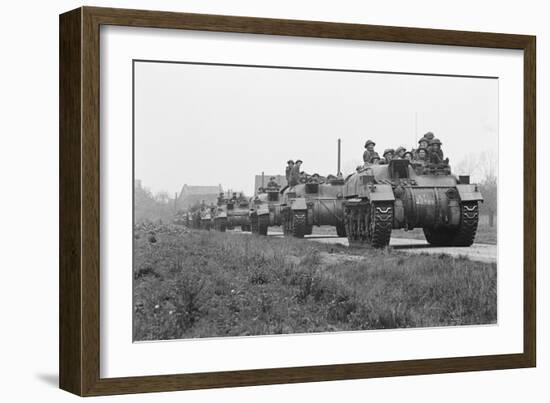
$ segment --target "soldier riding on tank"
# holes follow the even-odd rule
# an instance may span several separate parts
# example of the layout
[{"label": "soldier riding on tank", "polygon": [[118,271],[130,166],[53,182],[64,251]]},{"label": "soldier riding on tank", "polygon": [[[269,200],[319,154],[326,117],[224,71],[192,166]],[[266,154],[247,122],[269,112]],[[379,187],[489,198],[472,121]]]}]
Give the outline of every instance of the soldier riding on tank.
[{"label": "soldier riding on tank", "polygon": [[398,158],[403,159],[406,151],[405,147],[400,146],[396,148],[395,153],[395,158]]},{"label": "soldier riding on tank", "polygon": [[429,155],[429,162],[433,164],[448,164],[448,159],[444,159],[444,155],[442,150],[441,147],[442,144],[440,140],[436,138],[435,138],[431,140],[429,144],[431,148]]},{"label": "soldier riding on tank", "polygon": [[287,164],[285,171],[287,184],[291,183],[290,182],[290,177],[292,169],[294,165],[294,161],[293,160],[289,160],[288,159]]},{"label": "soldier riding on tank", "polygon": [[302,162],[302,160],[298,159],[293,166],[290,172],[289,177],[289,185],[291,186],[295,186],[299,184],[300,182],[301,174],[300,170]]},{"label": "soldier riding on tank", "polygon": [[390,148],[389,149],[385,149],[383,155],[383,161],[381,160],[382,163],[388,163],[393,159],[394,155],[394,149]]},{"label": "soldier riding on tank", "polygon": [[371,140],[367,140],[364,147],[366,149],[364,152],[363,156],[363,160],[365,164],[372,164],[372,159],[376,156],[379,160],[379,155],[374,149],[374,148],[376,144],[375,142]]}]

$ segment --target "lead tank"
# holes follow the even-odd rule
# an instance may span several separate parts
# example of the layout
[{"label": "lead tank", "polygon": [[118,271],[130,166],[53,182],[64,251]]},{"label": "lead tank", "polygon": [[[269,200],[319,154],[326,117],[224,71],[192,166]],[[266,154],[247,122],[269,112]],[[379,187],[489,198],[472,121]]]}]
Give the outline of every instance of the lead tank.
[{"label": "lead tank", "polygon": [[444,246],[470,246],[474,242],[479,216],[479,202],[484,201],[477,184],[469,184],[469,176],[453,176],[448,164],[428,165],[421,163],[415,163],[405,159],[396,159],[385,165],[369,165],[347,177],[343,189],[345,201],[344,212],[346,231],[350,246],[364,246],[383,247],[388,245],[393,229],[411,230],[415,228],[422,228],[428,242],[433,245]]},{"label": "lead tank", "polygon": [[324,226],[322,225],[335,226],[338,237],[346,237],[346,232],[343,211],[343,189],[344,181],[342,177],[337,177],[333,176],[325,181],[312,177],[304,180],[304,182],[297,185],[285,188],[282,193],[281,216],[283,231],[286,236],[292,236],[300,238],[312,233],[313,226]]}]

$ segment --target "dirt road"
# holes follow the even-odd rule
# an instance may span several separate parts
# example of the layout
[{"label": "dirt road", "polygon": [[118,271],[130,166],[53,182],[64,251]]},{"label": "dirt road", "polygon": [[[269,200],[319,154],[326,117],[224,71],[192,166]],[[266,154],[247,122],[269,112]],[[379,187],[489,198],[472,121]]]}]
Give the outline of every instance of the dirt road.
[{"label": "dirt road", "polygon": [[[435,254],[445,254],[456,257],[465,256],[472,260],[488,263],[497,263],[497,245],[481,244],[476,243],[469,247],[438,247],[429,245],[426,241],[413,239],[399,238],[391,238],[390,246],[402,252],[414,254],[426,253]],[[317,242],[339,244],[348,246],[348,242],[346,238],[341,238],[329,235],[314,235],[305,236],[306,239]],[[283,232],[270,232],[268,236],[283,237]]]}]

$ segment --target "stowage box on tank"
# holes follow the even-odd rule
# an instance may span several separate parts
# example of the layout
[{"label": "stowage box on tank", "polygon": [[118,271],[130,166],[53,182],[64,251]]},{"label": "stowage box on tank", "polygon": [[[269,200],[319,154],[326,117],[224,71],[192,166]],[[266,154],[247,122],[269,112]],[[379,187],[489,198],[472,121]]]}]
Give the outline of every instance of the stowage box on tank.
[{"label": "stowage box on tank", "polygon": [[389,245],[392,229],[401,229],[410,230],[421,227],[429,244],[444,246],[469,246],[473,243],[477,229],[479,214],[479,203],[483,198],[476,184],[469,184],[469,177],[457,177],[451,173],[449,165],[416,165],[405,159],[396,159],[385,165],[369,165],[346,178],[343,190],[345,200],[344,207],[345,226],[350,246],[370,245],[376,247],[383,247]]}]

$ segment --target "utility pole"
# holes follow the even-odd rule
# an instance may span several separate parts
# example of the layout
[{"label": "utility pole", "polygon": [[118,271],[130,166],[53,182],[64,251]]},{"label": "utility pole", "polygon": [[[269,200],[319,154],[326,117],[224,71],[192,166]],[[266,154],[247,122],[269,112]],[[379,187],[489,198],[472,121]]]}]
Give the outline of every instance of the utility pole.
[{"label": "utility pole", "polygon": [[340,137],[337,141],[338,146],[337,149],[337,175],[340,175],[341,173],[341,141]]}]

